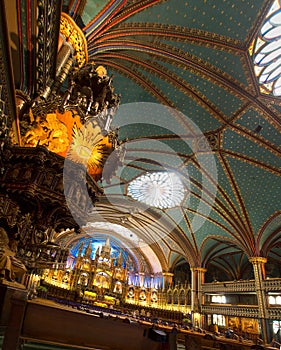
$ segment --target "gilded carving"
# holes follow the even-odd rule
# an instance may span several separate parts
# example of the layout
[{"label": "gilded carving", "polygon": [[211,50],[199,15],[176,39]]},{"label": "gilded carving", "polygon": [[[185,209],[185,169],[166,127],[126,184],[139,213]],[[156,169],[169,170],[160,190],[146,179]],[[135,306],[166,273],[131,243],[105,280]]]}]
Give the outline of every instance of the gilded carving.
[{"label": "gilded carving", "polygon": [[56,113],[47,114],[46,119],[41,122],[37,122],[34,127],[29,130],[22,139],[23,145],[28,146],[34,147],[38,145],[46,146],[50,151],[57,153],[65,152],[69,146],[68,131],[66,125],[61,122],[57,117]]},{"label": "gilded carving", "polygon": [[13,226],[17,223],[17,217],[19,210],[19,209],[18,205],[9,199],[9,197],[2,195],[0,197],[0,218],[5,218],[7,221],[8,225],[12,227]]},{"label": "gilded carving", "polygon": [[77,25],[70,16],[69,17],[66,13],[62,13],[60,23],[60,31],[64,36],[70,44],[71,44],[75,51],[74,55],[77,61],[78,67],[80,68],[86,64],[88,60],[87,45],[87,43],[84,35],[80,28]]},{"label": "gilded carving", "polygon": [[[36,28],[34,28],[36,32],[36,42],[37,46],[36,55],[36,68],[35,72],[36,76],[36,81],[32,84],[36,83],[35,89],[38,94],[44,91],[49,88],[52,83],[51,74],[52,69],[55,61],[56,61],[57,49],[57,29],[56,24],[59,19],[59,2],[55,1],[47,0],[41,0],[37,2],[37,17]],[[48,23],[48,30],[45,29],[46,23]]]},{"label": "gilded carving", "polygon": [[16,258],[16,249],[12,249],[10,245],[11,245],[7,234],[4,228],[0,227],[0,279],[3,283],[3,280],[12,281],[19,280],[16,282],[21,282],[23,277],[26,272],[26,268],[20,260]]},{"label": "gilded carving", "polygon": [[203,152],[214,151],[219,149],[219,137],[218,133],[210,133],[197,138],[193,141],[193,145],[194,149],[198,152]]},{"label": "gilded carving", "polygon": [[263,257],[250,257],[249,260],[252,264],[263,264],[267,262],[267,258]]}]

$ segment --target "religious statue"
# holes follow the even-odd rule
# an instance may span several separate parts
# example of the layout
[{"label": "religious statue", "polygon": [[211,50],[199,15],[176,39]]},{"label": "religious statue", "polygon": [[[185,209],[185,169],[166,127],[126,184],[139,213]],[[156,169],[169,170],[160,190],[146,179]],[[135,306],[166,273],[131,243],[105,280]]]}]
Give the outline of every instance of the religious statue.
[{"label": "religious statue", "polygon": [[89,63],[84,68],[73,71],[70,77],[70,86],[65,97],[64,98],[62,107],[66,107],[69,104],[77,107],[81,118],[85,122],[89,116],[95,116],[106,109],[110,109],[118,106],[120,102],[120,95],[115,93],[112,82],[113,76],[109,77],[107,74],[106,68],[102,66],[95,67],[94,63]]},{"label": "religious statue", "polygon": [[23,277],[26,272],[26,268],[20,260],[15,257],[16,251],[12,250],[9,244],[9,239],[7,234],[4,228],[0,227],[0,280],[15,281],[21,283]]}]

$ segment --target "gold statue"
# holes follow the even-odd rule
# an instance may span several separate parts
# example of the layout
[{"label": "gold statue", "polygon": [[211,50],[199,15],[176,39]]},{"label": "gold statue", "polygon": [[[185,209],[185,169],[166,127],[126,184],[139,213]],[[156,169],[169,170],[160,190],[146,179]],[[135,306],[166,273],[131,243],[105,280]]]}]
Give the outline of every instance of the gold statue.
[{"label": "gold statue", "polygon": [[17,280],[17,282],[21,283],[23,277],[26,272],[26,268],[22,262],[15,257],[16,252],[12,250],[9,245],[9,239],[7,234],[4,228],[0,227],[0,279],[2,280],[13,281]]}]

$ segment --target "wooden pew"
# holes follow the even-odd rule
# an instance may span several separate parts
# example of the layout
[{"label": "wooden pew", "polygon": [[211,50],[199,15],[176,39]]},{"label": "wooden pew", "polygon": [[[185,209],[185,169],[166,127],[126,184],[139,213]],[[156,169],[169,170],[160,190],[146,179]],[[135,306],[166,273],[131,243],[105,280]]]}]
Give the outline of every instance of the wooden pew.
[{"label": "wooden pew", "polygon": [[73,347],[77,349],[132,350],[161,350],[162,344],[149,338],[149,326],[145,326],[138,323],[116,317],[104,318],[65,306],[62,306],[44,299],[36,299],[31,301],[23,300],[13,300],[10,316],[7,329],[5,333],[2,350],[17,350],[20,344],[28,341]]}]

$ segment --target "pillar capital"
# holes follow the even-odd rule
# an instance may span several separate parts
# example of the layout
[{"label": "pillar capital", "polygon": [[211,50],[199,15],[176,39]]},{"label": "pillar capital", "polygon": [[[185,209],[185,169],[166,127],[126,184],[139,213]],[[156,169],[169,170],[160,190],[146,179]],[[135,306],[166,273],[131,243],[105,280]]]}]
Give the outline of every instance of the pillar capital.
[{"label": "pillar capital", "polygon": [[191,267],[190,270],[193,271],[202,272],[204,273],[208,270],[206,268],[200,267]]},{"label": "pillar capital", "polygon": [[267,262],[267,258],[263,257],[249,257],[249,261],[253,264],[265,264]]}]

